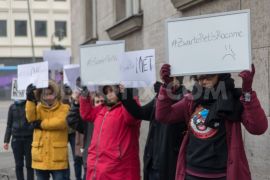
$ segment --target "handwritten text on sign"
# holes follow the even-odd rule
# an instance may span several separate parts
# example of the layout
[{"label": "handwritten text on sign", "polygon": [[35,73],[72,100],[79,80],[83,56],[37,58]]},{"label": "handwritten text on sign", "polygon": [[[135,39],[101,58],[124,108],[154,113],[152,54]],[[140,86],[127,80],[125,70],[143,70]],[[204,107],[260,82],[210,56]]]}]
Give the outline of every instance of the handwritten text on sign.
[{"label": "handwritten text on sign", "polygon": [[82,83],[85,85],[98,85],[115,84],[119,84],[120,81],[119,68],[118,58],[117,57],[125,51],[125,45],[124,41],[120,41],[122,42],[114,42],[109,44],[89,45],[81,46],[80,50],[81,58],[81,62],[80,66],[81,70],[81,75]]},{"label": "handwritten text on sign", "polygon": [[18,89],[17,80],[15,77],[12,81],[12,86],[11,95],[11,99],[16,100],[26,100],[26,90],[22,90],[20,92]]},{"label": "handwritten text on sign", "polygon": [[48,87],[48,62],[42,62],[40,63],[34,63],[30,64],[18,65],[18,69],[17,73],[18,77],[18,90],[25,90],[29,84],[33,83],[37,88],[44,88]]},{"label": "handwritten text on sign", "polygon": [[217,14],[174,19],[167,20],[167,37],[168,59],[172,67],[171,72],[173,76],[180,75],[211,74],[230,72],[239,72],[245,69],[249,69],[251,62],[250,29],[250,14],[248,10],[237,11]]},{"label": "handwritten text on sign", "polygon": [[151,86],[156,82],[155,63],[155,50],[153,49],[148,49],[150,50],[135,51],[123,53],[123,54],[119,56],[120,74],[122,84],[124,84],[126,88],[127,87],[144,87]]}]

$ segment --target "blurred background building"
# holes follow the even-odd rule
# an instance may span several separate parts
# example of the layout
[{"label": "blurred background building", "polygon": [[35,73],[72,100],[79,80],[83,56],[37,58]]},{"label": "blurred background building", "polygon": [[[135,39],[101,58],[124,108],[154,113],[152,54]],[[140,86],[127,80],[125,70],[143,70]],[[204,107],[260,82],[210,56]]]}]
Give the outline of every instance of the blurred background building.
[{"label": "blurred background building", "polygon": [[16,66],[19,64],[38,62],[42,60],[43,51],[47,49],[59,49],[66,48],[70,49],[71,45],[71,26],[70,28],[71,21],[70,15],[71,9],[70,0],[0,0],[0,65],[3,67],[0,67],[0,99],[10,99],[10,92],[11,78],[16,76]]}]

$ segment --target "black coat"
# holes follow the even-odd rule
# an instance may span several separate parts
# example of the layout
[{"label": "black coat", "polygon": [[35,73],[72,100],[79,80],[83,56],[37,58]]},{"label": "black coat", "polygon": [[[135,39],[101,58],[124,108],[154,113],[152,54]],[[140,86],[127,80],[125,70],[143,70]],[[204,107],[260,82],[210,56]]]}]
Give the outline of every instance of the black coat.
[{"label": "black coat", "polygon": [[10,141],[11,136],[16,137],[27,137],[32,138],[33,134],[33,128],[32,124],[28,123],[26,118],[25,107],[25,102],[21,102],[23,103],[15,103],[11,104],[9,108],[8,113],[7,125],[4,139],[4,143],[9,143]]},{"label": "black coat", "polygon": [[185,123],[164,124],[155,120],[155,107],[156,97],[147,104],[141,107],[135,101],[131,95],[127,95],[127,99],[122,101],[123,104],[128,112],[132,115],[138,119],[142,119],[150,122],[148,135],[144,152],[144,180],[148,180],[149,169],[151,168],[156,170],[159,172],[160,180],[174,180],[175,178],[177,159],[184,132],[186,129]]},{"label": "black coat", "polygon": [[86,167],[88,153],[88,149],[91,141],[93,129],[93,123],[89,122],[83,121],[80,115],[80,108],[79,104],[75,104],[73,103],[72,102],[71,107],[66,119],[69,126],[77,131],[82,134],[84,134],[84,143],[83,162],[85,169]]}]

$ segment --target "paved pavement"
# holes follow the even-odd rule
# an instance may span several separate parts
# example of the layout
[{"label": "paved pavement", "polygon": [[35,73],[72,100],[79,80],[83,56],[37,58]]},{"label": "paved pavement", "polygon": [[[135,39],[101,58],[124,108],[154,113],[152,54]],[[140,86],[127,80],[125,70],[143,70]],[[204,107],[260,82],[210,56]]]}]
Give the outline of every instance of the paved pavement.
[{"label": "paved pavement", "polygon": [[13,155],[11,151],[12,150],[6,151],[4,151],[3,148],[4,132],[5,134],[6,124],[7,114],[9,106],[12,102],[10,101],[1,101],[0,104],[0,144],[0,180],[8,179],[1,175],[4,174],[5,174],[9,176],[10,180],[15,180],[15,165]]}]

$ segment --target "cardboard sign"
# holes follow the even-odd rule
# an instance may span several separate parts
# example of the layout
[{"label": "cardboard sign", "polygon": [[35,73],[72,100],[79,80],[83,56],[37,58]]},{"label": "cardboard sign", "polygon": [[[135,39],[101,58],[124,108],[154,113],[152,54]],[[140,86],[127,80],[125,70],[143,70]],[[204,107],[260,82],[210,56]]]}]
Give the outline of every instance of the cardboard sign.
[{"label": "cardboard sign", "polygon": [[81,46],[80,50],[81,58],[81,65],[80,63],[81,71],[81,79],[83,84],[86,85],[100,85],[115,84],[119,84],[120,80],[120,74],[119,70],[118,57],[120,54],[124,53],[125,49],[125,43],[126,42],[123,41],[119,42],[113,42],[106,44],[98,44]]},{"label": "cardboard sign", "polygon": [[17,79],[18,86],[18,90],[26,90],[27,86],[31,84],[32,83],[38,88],[44,88],[48,87],[48,62],[42,62],[40,63],[36,63],[28,64],[18,65],[17,74],[18,78]]},{"label": "cardboard sign", "polygon": [[65,65],[64,68],[64,84],[68,84],[71,88],[72,90],[76,89],[77,85],[76,87],[76,81],[80,75],[80,65],[78,64],[72,64],[68,65]]},{"label": "cardboard sign", "polygon": [[147,87],[151,86],[156,82],[155,59],[155,51],[154,49],[151,49],[147,50],[135,51],[129,52],[123,53],[123,54],[119,56],[119,64],[121,83],[125,85],[125,87],[138,88],[143,87]]},{"label": "cardboard sign", "polygon": [[242,10],[231,12],[191,17],[167,20],[166,26],[167,32],[167,48],[169,64],[171,64],[172,69],[171,70],[172,75],[185,75],[206,74],[210,74],[230,72],[239,72],[243,70],[251,68],[250,22],[250,10]]},{"label": "cardboard sign", "polygon": [[43,59],[49,63],[49,69],[52,70],[62,70],[64,66],[70,64],[70,58],[71,56],[70,51],[66,50],[47,50],[43,52]]},{"label": "cardboard sign", "polygon": [[17,78],[13,78],[12,81],[11,97],[12,100],[26,100],[26,90],[18,90]]}]

